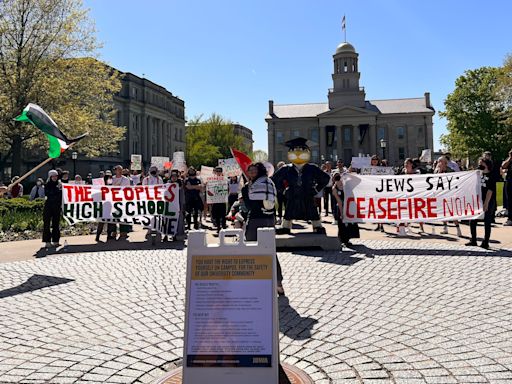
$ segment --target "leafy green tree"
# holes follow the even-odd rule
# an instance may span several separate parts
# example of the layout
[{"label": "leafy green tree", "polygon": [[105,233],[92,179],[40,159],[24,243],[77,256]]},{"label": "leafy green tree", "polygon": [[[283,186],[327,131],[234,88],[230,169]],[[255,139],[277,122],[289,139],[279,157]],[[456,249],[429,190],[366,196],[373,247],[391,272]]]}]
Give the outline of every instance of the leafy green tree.
[{"label": "leafy green tree", "polygon": [[499,94],[499,80],[503,73],[503,68],[483,67],[475,70],[468,70],[456,80],[455,89],[445,100],[445,110],[439,114],[448,120],[447,128],[449,133],[441,137],[441,141],[456,157],[468,157],[473,160],[480,156],[482,152],[487,150],[492,152],[495,159],[501,161],[512,146],[512,130],[510,124],[507,120],[507,105]]},{"label": "leafy green tree", "polygon": [[88,131],[90,136],[78,143],[74,149],[90,157],[113,152],[118,149],[118,142],[123,139],[125,128],[114,126],[114,113],[113,94],[120,90],[121,85],[118,73],[96,59],[97,44],[95,36],[94,25],[88,16],[88,11],[83,8],[81,0],[1,0],[0,5],[0,88],[0,172],[4,168],[5,162],[12,158],[12,174],[20,174],[22,154],[36,151],[48,147],[44,136],[32,126],[12,121],[28,103],[33,102],[45,109],[68,136],[73,137]]},{"label": "leafy green tree", "polygon": [[247,153],[249,149],[246,146],[242,137],[235,134],[232,122],[216,114],[213,114],[205,120],[200,116],[193,119],[188,122],[186,139],[186,148],[187,164],[197,167],[202,165],[209,166],[216,166],[218,163],[218,159],[232,157],[230,146]]}]

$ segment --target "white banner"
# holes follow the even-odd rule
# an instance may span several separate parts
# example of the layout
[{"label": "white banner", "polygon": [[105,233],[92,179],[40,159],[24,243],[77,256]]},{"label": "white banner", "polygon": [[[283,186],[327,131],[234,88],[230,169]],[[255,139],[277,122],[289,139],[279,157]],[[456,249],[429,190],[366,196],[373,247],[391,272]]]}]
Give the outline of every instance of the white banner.
[{"label": "white banner", "polygon": [[206,190],[207,204],[222,203],[227,203],[228,201],[229,189],[227,180],[223,177],[212,177],[208,178],[207,177]]},{"label": "white banner", "polygon": [[345,197],[343,211],[343,221],[347,223],[367,222],[371,223],[398,222],[432,222],[475,219],[483,213],[480,179],[478,171],[466,172],[420,175],[376,176],[363,176],[352,173],[343,174]]},{"label": "white banner", "polygon": [[101,222],[127,224],[137,224],[168,234],[175,234],[177,227],[180,209],[179,196],[179,184],[173,183],[164,185],[144,186],[112,186],[90,185],[75,185],[63,184],[62,212],[65,219],[71,225],[80,222]]},{"label": "white banner", "polygon": [[222,168],[223,170],[223,174],[228,177],[239,176],[241,176],[242,172],[242,171],[239,165],[236,160],[237,159],[231,158],[227,158],[229,159],[219,159],[218,162],[218,166]]}]

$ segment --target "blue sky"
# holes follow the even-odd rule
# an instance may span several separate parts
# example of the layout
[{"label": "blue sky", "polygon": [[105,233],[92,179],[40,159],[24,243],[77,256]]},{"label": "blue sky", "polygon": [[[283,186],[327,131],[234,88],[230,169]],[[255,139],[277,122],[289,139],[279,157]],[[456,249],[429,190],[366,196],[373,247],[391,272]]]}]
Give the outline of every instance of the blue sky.
[{"label": "blue sky", "polygon": [[[354,45],[359,54],[360,85],[365,87],[367,99],[419,97],[429,90],[432,102],[437,111],[442,110],[444,98],[453,90],[455,80],[464,70],[485,66],[500,66],[507,54],[512,52],[512,29],[510,25],[512,1],[443,1],[369,0],[365,1],[291,0],[202,0],[85,0],[85,6],[90,9],[102,44],[101,57],[116,68],[145,77],[163,86],[185,101],[187,117],[216,113],[253,129],[256,149],[267,149],[266,125],[264,119],[270,98],[279,103],[327,102],[327,88],[331,87],[332,55],[343,38],[340,21],[344,13],[347,18],[347,40]],[[446,122],[435,115],[434,120],[435,148],[439,149],[438,137],[445,131]]]}]

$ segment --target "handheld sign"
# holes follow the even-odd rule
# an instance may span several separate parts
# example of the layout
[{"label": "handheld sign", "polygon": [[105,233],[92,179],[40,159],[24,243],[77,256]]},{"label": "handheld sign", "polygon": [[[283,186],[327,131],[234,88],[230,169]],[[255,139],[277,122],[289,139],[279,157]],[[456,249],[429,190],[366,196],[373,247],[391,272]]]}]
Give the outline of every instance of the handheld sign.
[{"label": "handheld sign", "polygon": [[[276,287],[276,261],[275,232],[273,228],[263,228],[258,230],[258,242],[244,243],[242,230],[221,230],[220,235],[220,244],[206,245],[206,231],[190,231],[187,255],[187,269],[183,384],[193,384],[205,382],[213,384],[278,384],[279,358],[279,332]],[[234,235],[239,239],[235,242],[226,242],[226,234]]]},{"label": "handheld sign", "polygon": [[133,170],[141,170],[142,168],[142,155],[138,154],[132,154],[131,157],[131,162],[130,169]]}]

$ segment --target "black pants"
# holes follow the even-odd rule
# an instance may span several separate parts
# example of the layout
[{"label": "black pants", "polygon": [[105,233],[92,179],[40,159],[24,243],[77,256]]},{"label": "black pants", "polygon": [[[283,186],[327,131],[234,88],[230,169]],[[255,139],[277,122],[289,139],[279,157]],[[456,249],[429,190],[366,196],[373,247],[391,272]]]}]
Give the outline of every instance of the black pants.
[{"label": "black pants", "polygon": [[323,191],[323,197],[325,214],[328,215],[330,211],[330,207],[334,214],[334,204],[332,192],[332,187],[325,187]]},{"label": "black pants", "polygon": [[228,199],[228,211],[230,211],[233,205],[238,199],[238,194],[229,194]]},{"label": "black pants", "polygon": [[194,228],[198,229],[199,224],[198,223],[198,217],[200,214],[202,206],[202,201],[198,200],[193,200],[195,201],[190,201],[186,203],[186,220],[188,229],[190,229],[193,218]]},{"label": "black pants", "polygon": [[277,196],[278,208],[277,212],[280,219],[282,219],[283,215],[283,209],[286,203],[286,199],[283,192],[281,191],[282,192],[278,192]]},{"label": "black pants", "polygon": [[219,232],[221,228],[226,228],[226,203],[213,203],[212,206],[211,215],[213,223]]},{"label": "black pants", "polygon": [[510,179],[506,181],[505,192],[506,190],[506,196],[508,215],[508,220],[512,220],[512,179]]},{"label": "black pants", "polygon": [[[268,227],[273,228],[275,224],[275,220],[273,216],[268,218],[249,219],[247,223],[246,228],[245,237],[246,241],[257,241],[257,232],[258,228],[263,228]],[[283,278],[281,266],[276,253],[276,258],[277,272],[276,270],[277,277],[277,281],[278,285],[282,285]]]},{"label": "black pants", "polygon": [[[61,207],[59,203],[51,202],[46,201],[44,206],[43,213],[43,242],[51,242],[58,243],[60,236],[60,221]],[[51,231],[49,230],[51,225]]]},{"label": "black pants", "polygon": [[[489,206],[484,216],[484,243],[489,243],[491,232],[491,228],[494,215],[495,206],[493,200],[491,199]],[[476,242],[477,238],[477,226],[478,220],[470,220],[471,242]]]}]

